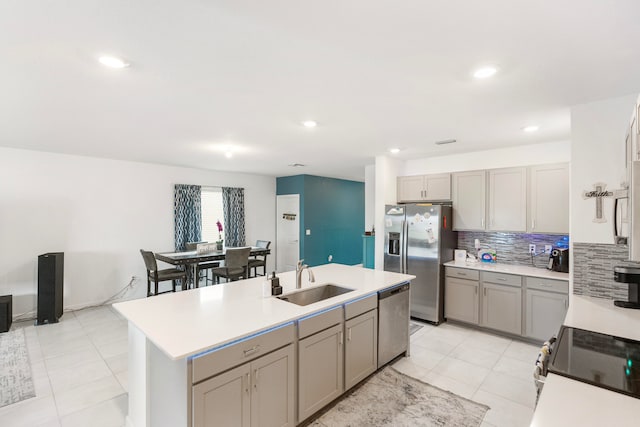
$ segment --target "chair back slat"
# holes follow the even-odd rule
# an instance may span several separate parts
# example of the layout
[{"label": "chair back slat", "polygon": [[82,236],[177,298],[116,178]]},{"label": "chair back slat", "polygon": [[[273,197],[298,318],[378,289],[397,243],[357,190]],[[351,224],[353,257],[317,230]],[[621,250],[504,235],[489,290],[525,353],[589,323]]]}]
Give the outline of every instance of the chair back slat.
[{"label": "chair back slat", "polygon": [[141,249],[140,251],[142,255],[146,268],[149,271],[157,271],[157,263],[154,255],[153,252]]},{"label": "chair back slat", "polygon": [[225,256],[225,267],[230,268],[245,268],[248,264],[248,260],[251,249],[250,247],[243,247],[239,248],[227,248]]},{"label": "chair back slat", "polygon": [[256,243],[256,247],[267,249],[269,248],[271,241],[259,240],[257,240]]}]

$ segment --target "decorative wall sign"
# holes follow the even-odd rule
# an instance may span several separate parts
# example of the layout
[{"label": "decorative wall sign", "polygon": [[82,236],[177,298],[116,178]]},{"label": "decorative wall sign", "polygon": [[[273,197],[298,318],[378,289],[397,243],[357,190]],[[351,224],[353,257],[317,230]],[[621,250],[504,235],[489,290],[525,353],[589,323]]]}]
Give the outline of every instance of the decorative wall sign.
[{"label": "decorative wall sign", "polygon": [[283,219],[288,220],[294,221],[296,218],[296,214],[288,213],[283,213]]},{"label": "decorative wall sign", "polygon": [[592,191],[583,191],[583,199],[596,198],[596,205],[595,216],[592,222],[599,223],[603,223],[607,222],[606,218],[604,217],[603,200],[604,197],[613,197],[613,192],[605,190],[607,184],[602,182],[593,184],[594,190]]}]

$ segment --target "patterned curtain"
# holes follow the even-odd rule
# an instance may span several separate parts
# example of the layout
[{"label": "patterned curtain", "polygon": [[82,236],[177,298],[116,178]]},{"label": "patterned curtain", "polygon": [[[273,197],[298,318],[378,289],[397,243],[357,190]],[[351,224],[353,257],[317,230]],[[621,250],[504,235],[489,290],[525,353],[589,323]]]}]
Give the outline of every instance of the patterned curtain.
[{"label": "patterned curtain", "polygon": [[222,190],[224,221],[224,233],[227,247],[236,247],[245,246],[245,224],[244,201],[244,188],[235,188],[223,187]]},{"label": "patterned curtain", "polygon": [[195,185],[190,185],[176,184],[174,191],[175,247],[175,251],[185,251],[187,242],[197,242],[201,240],[201,186]]}]

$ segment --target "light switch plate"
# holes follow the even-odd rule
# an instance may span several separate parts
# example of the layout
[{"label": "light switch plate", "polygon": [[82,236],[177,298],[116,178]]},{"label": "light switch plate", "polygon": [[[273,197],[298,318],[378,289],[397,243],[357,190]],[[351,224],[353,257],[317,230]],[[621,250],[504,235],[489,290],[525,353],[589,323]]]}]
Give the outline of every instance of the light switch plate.
[{"label": "light switch plate", "polygon": [[547,254],[551,254],[552,249],[552,245],[545,245],[545,253]]},{"label": "light switch plate", "polygon": [[306,229],[306,234],[307,236],[311,235],[311,231],[310,229]]}]

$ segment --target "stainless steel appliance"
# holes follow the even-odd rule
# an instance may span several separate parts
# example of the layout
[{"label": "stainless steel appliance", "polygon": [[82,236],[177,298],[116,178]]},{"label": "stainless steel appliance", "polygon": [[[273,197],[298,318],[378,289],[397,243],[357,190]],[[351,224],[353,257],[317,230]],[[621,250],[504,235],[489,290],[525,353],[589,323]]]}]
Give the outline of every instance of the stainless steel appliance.
[{"label": "stainless steel appliance", "polygon": [[628,284],[628,301],[615,300],[614,305],[625,308],[640,309],[640,268],[621,266],[616,266],[614,269],[614,281]]},{"label": "stainless steel appliance", "polygon": [[457,245],[457,233],[451,230],[452,210],[450,205],[419,204],[389,205],[385,206],[384,235],[385,241],[384,270],[415,275],[416,279],[411,281],[411,316],[437,324],[443,320],[444,291],[444,268],[442,264],[453,259],[454,250]]},{"label": "stainless steel appliance", "polygon": [[378,332],[378,369],[403,353],[407,352],[409,339],[409,305],[410,285],[406,283],[379,292],[378,296],[379,300],[378,315],[379,319]]},{"label": "stainless steel appliance", "polygon": [[554,271],[568,273],[569,271],[569,249],[563,248],[558,248],[552,250],[549,258],[548,269]]}]

